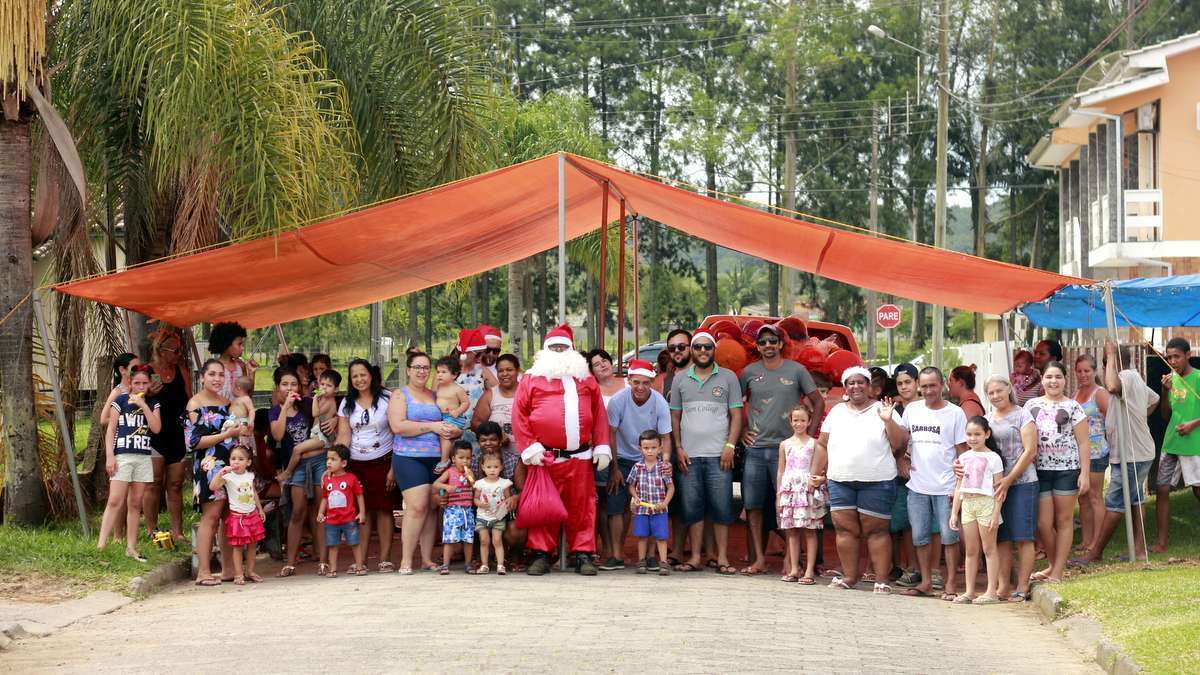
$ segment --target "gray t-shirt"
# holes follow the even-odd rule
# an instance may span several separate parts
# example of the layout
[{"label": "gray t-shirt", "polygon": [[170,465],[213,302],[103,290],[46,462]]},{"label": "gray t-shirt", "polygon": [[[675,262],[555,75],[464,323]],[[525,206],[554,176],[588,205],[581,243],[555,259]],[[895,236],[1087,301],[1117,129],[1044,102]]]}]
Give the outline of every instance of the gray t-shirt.
[{"label": "gray t-shirt", "polygon": [[617,448],[617,456],[622,459],[637,461],[642,460],[639,435],[646,430],[656,430],[661,436],[671,433],[671,417],[667,402],[663,396],[652,390],[648,399],[640,405],[634,400],[632,388],[625,388],[613,396],[608,405],[607,410],[610,425],[617,431],[614,438]]},{"label": "gray t-shirt", "polygon": [[[1158,394],[1148,387],[1136,370],[1128,369],[1118,372],[1123,393],[1110,399],[1118,405],[1109,404],[1107,412],[1105,426],[1109,449],[1121,449],[1119,427],[1123,422],[1122,403],[1127,402],[1129,406],[1130,431],[1129,435],[1132,453],[1125,456],[1126,461],[1138,462],[1153,461],[1155,454],[1155,444],[1147,423],[1147,410],[1152,406],[1157,406],[1160,398]],[[1119,464],[1121,458],[1119,452],[1110,452],[1110,463]]]},{"label": "gray t-shirt", "polygon": [[679,429],[682,449],[691,457],[717,457],[721,455],[728,437],[730,421],[730,410],[742,407],[742,393],[737,379],[733,372],[713,364],[713,371],[702,382],[696,374],[694,365],[689,367],[686,372],[677,373],[672,383],[669,409],[682,411]]},{"label": "gray t-shirt", "polygon": [[[1034,420],[1028,411],[1020,407],[1015,408],[1005,416],[1000,416],[994,411],[986,416],[999,449],[999,453],[1003,459],[1006,477],[1015,467],[1017,462],[1024,452],[1024,448],[1021,437],[1022,430],[1029,424],[1034,424]],[[1012,484],[1019,484],[1038,482],[1035,463],[1031,461],[1022,474]]]},{"label": "gray t-shirt", "polygon": [[748,398],[748,430],[758,433],[753,446],[775,448],[793,433],[790,425],[789,412],[798,405],[804,396],[816,390],[815,384],[809,372],[803,365],[785,358],[776,369],[766,368],[761,361],[746,366],[740,377],[741,388]]}]

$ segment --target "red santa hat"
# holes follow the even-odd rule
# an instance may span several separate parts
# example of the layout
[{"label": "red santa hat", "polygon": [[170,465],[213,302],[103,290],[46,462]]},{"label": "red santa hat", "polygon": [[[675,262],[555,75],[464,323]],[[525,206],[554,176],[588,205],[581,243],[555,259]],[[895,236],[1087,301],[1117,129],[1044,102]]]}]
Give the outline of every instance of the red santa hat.
[{"label": "red santa hat", "polygon": [[655,374],[653,366],[649,361],[638,359],[633,359],[628,362],[628,369],[627,374],[631,376],[638,375],[653,378]]},{"label": "red santa hat", "polygon": [[564,345],[569,348],[573,348],[573,330],[568,324],[564,323],[548,331],[542,347],[546,349],[553,345]]},{"label": "red santa hat", "polygon": [[486,344],[482,333],[477,329],[463,329],[459,331],[458,344],[458,349],[460,353],[477,352],[486,349]]},{"label": "red santa hat", "polygon": [[490,345],[499,346],[502,341],[502,332],[498,328],[485,324],[481,324],[477,329],[483,336],[486,342]]}]

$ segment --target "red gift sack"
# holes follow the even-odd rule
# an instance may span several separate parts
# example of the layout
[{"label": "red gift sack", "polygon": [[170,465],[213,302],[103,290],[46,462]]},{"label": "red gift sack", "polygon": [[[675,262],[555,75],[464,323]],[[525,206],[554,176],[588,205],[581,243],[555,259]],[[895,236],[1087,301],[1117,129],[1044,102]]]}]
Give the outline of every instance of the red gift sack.
[{"label": "red gift sack", "polygon": [[541,466],[528,465],[526,481],[518,502],[517,516],[514,526],[521,529],[527,529],[558,525],[567,519],[567,511],[547,469]]}]

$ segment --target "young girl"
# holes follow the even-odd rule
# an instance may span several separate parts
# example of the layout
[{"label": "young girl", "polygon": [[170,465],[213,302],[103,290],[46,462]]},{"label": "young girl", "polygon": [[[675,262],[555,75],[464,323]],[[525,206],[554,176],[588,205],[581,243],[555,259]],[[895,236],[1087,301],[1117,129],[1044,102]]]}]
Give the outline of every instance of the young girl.
[{"label": "young girl", "polygon": [[[1001,521],[1001,503],[994,495],[1004,476],[1003,462],[987,419],[981,416],[973,416],[967,423],[965,431],[968,450],[958,458],[963,473],[956,485],[949,524],[955,531],[962,529],[962,538],[965,545],[965,592],[954,599],[955,604],[993,604],[999,602],[997,591],[999,577],[996,539],[997,529]],[[981,547],[986,559],[987,588],[985,593],[976,597],[975,592]]]},{"label": "young girl", "polygon": [[[794,434],[780,443],[776,482],[778,486],[777,511],[779,528],[786,531],[788,564],[781,581],[815,585],[818,533],[823,527],[823,520],[828,508],[828,499],[824,487],[813,489],[809,480],[815,442],[807,433],[811,418],[811,412],[804,406],[797,406],[788,413]],[[804,536],[805,573],[800,575],[800,548],[801,530]]]},{"label": "young girl", "polygon": [[[461,429],[467,429],[469,421],[466,413],[470,407],[470,401],[467,391],[455,381],[461,369],[460,364],[452,357],[442,357],[436,361],[435,387],[436,403],[442,414],[442,420]],[[452,445],[451,439],[440,438],[442,456],[441,460],[443,464],[449,459]]]},{"label": "young girl", "polygon": [[[443,511],[443,561],[438,574],[448,575],[451,561],[460,544],[474,544],[475,514],[473,508],[473,486],[475,481],[469,467],[473,446],[468,442],[459,440],[454,442],[454,448],[451,466],[434,481],[433,486],[440,496],[448,493],[448,502]],[[470,570],[469,549],[463,552],[468,574]]]},{"label": "young girl", "polygon": [[224,487],[228,497],[229,510],[225,520],[225,535],[229,545],[233,547],[234,585],[244,585],[247,578],[254,583],[262,582],[262,578],[254,572],[256,544],[265,537],[265,514],[254,485],[255,475],[249,469],[253,455],[248,447],[239,444],[233,447],[230,454],[230,466],[223,467],[212,480],[209,487],[214,492]]},{"label": "young girl", "polygon": [[140,562],[147,562],[137,551],[138,526],[145,487],[153,481],[150,433],[157,433],[161,428],[158,403],[152,399],[147,400],[146,393],[150,385],[151,368],[147,366],[134,366],[130,377],[129,392],[118,395],[112,400],[106,435],[106,470],[111,479],[108,499],[102,519],[97,548],[103,550],[106,546],[123,506],[126,514],[126,555]]},{"label": "young girl", "polygon": [[506,575],[503,535],[506,527],[508,511],[506,500],[511,496],[513,482],[500,476],[504,465],[500,453],[489,453],[484,455],[481,461],[481,468],[485,477],[474,482],[475,498],[474,503],[478,510],[475,529],[479,533],[481,566],[476,570],[476,574],[488,574],[489,550],[494,546],[497,575]]}]

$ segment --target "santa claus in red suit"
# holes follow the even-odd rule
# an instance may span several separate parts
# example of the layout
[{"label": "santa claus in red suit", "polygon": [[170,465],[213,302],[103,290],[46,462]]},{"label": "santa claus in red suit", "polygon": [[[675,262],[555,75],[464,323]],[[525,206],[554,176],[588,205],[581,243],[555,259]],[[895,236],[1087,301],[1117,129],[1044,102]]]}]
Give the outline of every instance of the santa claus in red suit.
[{"label": "santa claus in red suit", "polygon": [[[531,367],[523,375],[518,386],[512,410],[512,430],[515,443],[525,464],[547,468],[568,513],[565,523],[567,547],[577,572],[589,576],[598,573],[591,557],[595,550],[594,528],[596,504],[593,465],[603,472],[611,460],[609,425],[599,385],[591,375],[584,357],[573,349],[573,332],[565,323],[549,332]],[[529,529],[527,545],[536,555],[527,572],[532,575],[545,574],[549,569],[549,558],[557,548],[559,527],[553,526]]]}]

